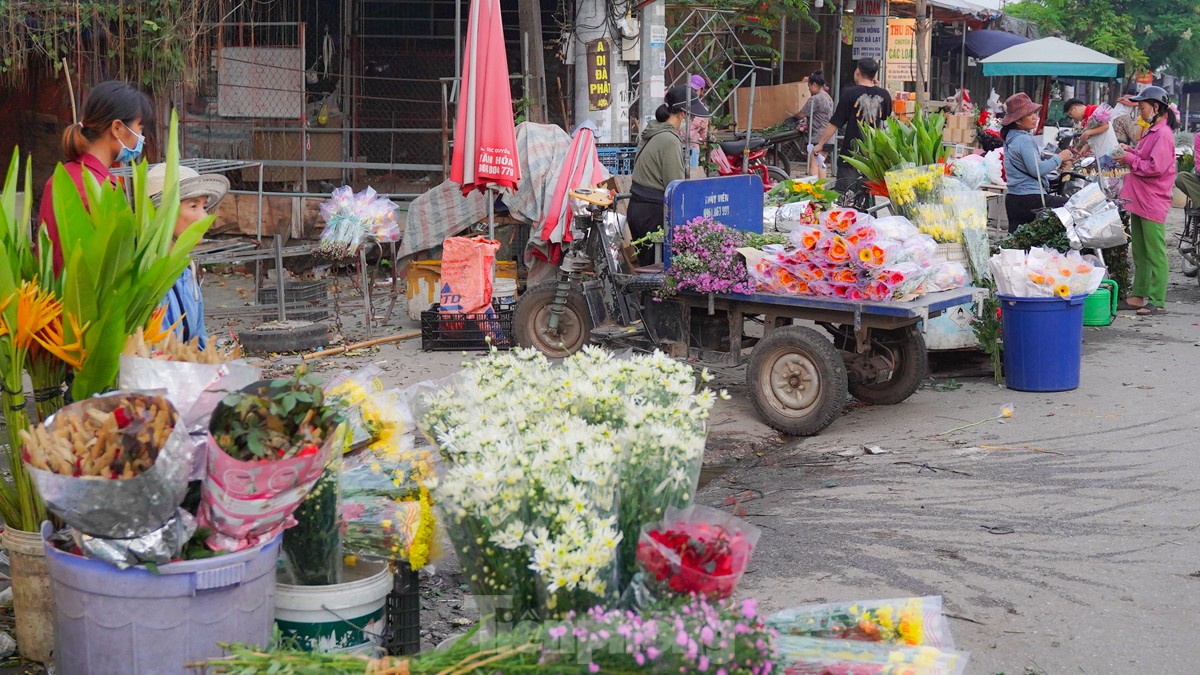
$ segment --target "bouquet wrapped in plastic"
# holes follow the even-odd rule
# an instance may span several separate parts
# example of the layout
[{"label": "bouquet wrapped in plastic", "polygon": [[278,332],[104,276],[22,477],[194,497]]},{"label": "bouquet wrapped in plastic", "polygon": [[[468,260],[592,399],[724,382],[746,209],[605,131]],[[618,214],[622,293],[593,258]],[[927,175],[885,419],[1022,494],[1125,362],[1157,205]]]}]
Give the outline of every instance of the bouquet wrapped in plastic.
[{"label": "bouquet wrapped in plastic", "polygon": [[808,605],[782,611],[768,618],[768,625],[784,635],[902,644],[912,646],[930,646],[947,649],[955,648],[949,625],[944,615],[941,596],[926,596],[894,599],[842,602]]},{"label": "bouquet wrapped in plastic", "polygon": [[343,186],[334,190],[320,208],[321,214],[326,225],[316,249],[316,253],[335,259],[343,259],[354,255],[365,241],[395,242],[400,238],[400,228],[396,218],[397,205],[387,198],[378,196],[374,189],[369,187],[356,194],[350,186]]},{"label": "bouquet wrapped in plastic", "polygon": [[933,164],[919,167],[910,165],[894,169],[885,174],[885,180],[887,184],[891,203],[901,214],[911,218],[917,217],[915,208],[918,203],[928,203],[938,201],[945,177],[945,164]]},{"label": "bouquet wrapped in plastic", "polygon": [[194,448],[174,406],[162,396],[122,391],[70,404],[30,431],[21,430],[24,462],[49,510],[76,531],[76,542],[86,556],[98,558],[122,568],[143,562],[166,563],[178,555],[196,527],[190,515],[178,508],[185,496]]},{"label": "bouquet wrapped in plastic", "polygon": [[643,526],[637,548],[637,561],[652,592],[702,595],[709,598],[729,598],[748,565],[751,554],[761,533],[759,529],[736,517],[708,507],[693,506],[680,510],[667,508],[663,521]]},{"label": "bouquet wrapped in plastic", "polygon": [[990,259],[990,266],[998,294],[1015,297],[1047,298],[1052,297],[1071,298],[1089,295],[1097,289],[1104,277],[1105,269],[1085,259],[1075,250],[1063,255],[1056,250],[1045,248],[1034,248],[1028,251],[1003,249]]},{"label": "bouquet wrapped in plastic", "polygon": [[782,673],[788,675],[959,675],[965,673],[969,658],[968,653],[928,646],[915,647],[897,644],[876,643],[847,640],[781,635],[776,641]]}]

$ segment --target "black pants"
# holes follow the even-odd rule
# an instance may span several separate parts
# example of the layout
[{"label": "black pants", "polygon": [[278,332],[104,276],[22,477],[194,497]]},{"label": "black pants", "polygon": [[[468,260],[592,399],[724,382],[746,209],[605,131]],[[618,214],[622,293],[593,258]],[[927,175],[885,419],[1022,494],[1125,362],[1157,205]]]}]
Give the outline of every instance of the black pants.
[{"label": "black pants", "polygon": [[[665,228],[665,206],[662,201],[654,202],[635,196],[631,198],[626,216],[632,239],[636,241],[657,230]],[[637,254],[639,266],[646,266],[654,264],[655,251],[653,246],[647,246],[640,249]]]},{"label": "black pants", "polygon": [[1035,220],[1037,211],[1043,208],[1057,208],[1066,204],[1068,198],[1056,195],[1046,195],[1043,202],[1042,195],[1017,195],[1009,194],[1004,198],[1008,221],[1008,229],[1011,234],[1021,226]]}]

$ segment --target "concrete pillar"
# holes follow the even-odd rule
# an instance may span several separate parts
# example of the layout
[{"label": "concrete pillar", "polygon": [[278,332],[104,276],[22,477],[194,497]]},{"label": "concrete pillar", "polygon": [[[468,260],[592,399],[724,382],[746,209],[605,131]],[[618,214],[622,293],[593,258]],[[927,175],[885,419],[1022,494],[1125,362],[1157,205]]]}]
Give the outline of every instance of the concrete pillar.
[{"label": "concrete pillar", "polygon": [[665,0],[656,0],[642,8],[641,17],[640,71],[641,75],[639,94],[639,129],[644,127],[649,121],[653,120],[654,112],[661,103],[666,88],[665,75],[666,48],[665,46],[667,31],[665,20]]}]

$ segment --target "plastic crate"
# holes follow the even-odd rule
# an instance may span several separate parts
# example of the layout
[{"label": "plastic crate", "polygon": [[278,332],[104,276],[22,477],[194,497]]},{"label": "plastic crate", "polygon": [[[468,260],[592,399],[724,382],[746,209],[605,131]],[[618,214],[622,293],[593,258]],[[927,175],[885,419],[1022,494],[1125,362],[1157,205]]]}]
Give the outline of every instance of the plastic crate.
[{"label": "plastic crate", "polygon": [[[311,321],[325,320],[330,316],[327,308],[328,298],[328,290],[326,281],[285,281],[285,299],[289,307],[287,313],[288,319]],[[257,304],[267,306],[276,305],[278,296],[277,282],[269,281],[257,291]],[[269,309],[262,314],[265,322],[277,319],[277,310]],[[299,304],[307,304],[312,306],[311,310],[294,307]]]},{"label": "plastic crate", "polygon": [[633,173],[633,165],[637,152],[637,146],[633,146],[621,144],[598,144],[597,151],[600,161],[612,175],[629,175]]},{"label": "plastic crate", "polygon": [[420,602],[418,574],[405,562],[397,562],[393,589],[387,598],[385,610],[386,614],[385,631],[383,645],[389,655],[396,656],[410,656],[420,652]]},{"label": "plastic crate", "polygon": [[501,309],[494,306],[491,313],[460,314],[456,313],[441,313],[437,304],[421,314],[422,351],[487,351],[494,347],[500,350],[512,349],[515,345],[515,335],[513,329],[514,310],[510,307]]}]

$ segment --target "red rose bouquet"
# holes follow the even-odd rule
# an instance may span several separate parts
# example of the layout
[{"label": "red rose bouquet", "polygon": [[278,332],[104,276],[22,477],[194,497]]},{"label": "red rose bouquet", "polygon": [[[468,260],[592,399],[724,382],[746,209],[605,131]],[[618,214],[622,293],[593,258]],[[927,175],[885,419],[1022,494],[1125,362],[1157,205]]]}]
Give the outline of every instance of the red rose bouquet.
[{"label": "red rose bouquet", "polygon": [[652,591],[701,595],[711,598],[728,598],[748,566],[751,553],[761,533],[759,529],[736,517],[708,507],[694,506],[683,510],[668,509],[662,522],[643,526],[637,549],[637,560],[646,577],[646,584]]}]

